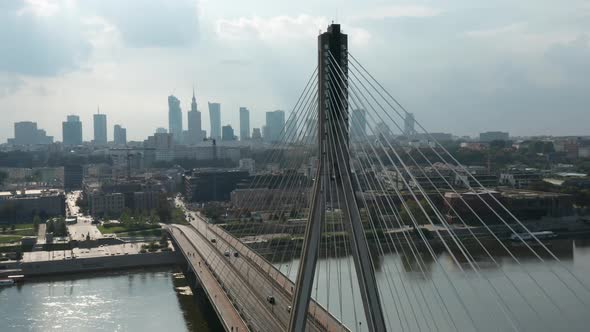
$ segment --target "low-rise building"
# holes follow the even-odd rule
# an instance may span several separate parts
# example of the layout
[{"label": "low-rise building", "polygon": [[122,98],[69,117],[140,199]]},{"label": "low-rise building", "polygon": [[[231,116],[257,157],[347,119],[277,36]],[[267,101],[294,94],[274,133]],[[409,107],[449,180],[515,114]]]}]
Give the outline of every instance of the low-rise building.
[{"label": "low-rise building", "polygon": [[43,220],[52,217],[65,216],[65,195],[63,191],[58,189],[47,189],[43,190],[24,190],[13,192],[0,192],[0,223],[30,223],[35,216],[39,216]]},{"label": "low-rise building", "polygon": [[248,181],[250,177],[248,171],[236,170],[204,169],[206,170],[196,170],[190,175],[184,175],[185,187],[185,195],[188,200],[192,202],[226,201],[230,201],[230,193],[237,188],[240,183]]},{"label": "low-rise building", "polygon": [[125,208],[125,198],[123,194],[119,193],[105,193],[96,191],[91,193],[88,195],[89,211],[92,216],[116,216],[121,214]]},{"label": "low-rise building", "polygon": [[64,168],[64,191],[70,191],[77,190],[81,189],[84,177],[84,173],[82,165],[65,165]]},{"label": "low-rise building", "polygon": [[447,218],[449,222],[460,224],[464,222],[471,225],[481,226],[482,221],[487,224],[501,224],[505,222],[511,224],[516,223],[512,215],[517,217],[519,221],[526,222],[535,221],[566,220],[574,217],[573,201],[571,195],[549,192],[542,192],[526,190],[502,189],[494,190],[471,191],[461,193],[449,192],[445,193],[445,199]]},{"label": "low-rise building", "polygon": [[537,172],[523,172],[519,173],[501,173],[499,179],[499,184],[502,185],[509,186],[513,188],[520,189],[527,187],[533,183],[537,182],[542,181],[542,175]]},{"label": "low-rise building", "polygon": [[277,210],[288,211],[292,209],[299,209],[307,207],[309,203],[309,195],[311,191],[306,188],[282,189],[252,188],[250,189],[237,189],[231,192],[231,202],[233,207],[240,209],[250,209],[251,211],[270,210]]}]

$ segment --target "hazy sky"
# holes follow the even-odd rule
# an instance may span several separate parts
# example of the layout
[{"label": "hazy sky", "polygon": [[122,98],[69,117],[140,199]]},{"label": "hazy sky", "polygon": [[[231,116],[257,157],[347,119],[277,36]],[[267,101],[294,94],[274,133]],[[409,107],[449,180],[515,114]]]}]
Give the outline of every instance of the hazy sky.
[{"label": "hazy sky", "polygon": [[238,133],[238,108],[245,105],[251,109],[251,127],[262,126],[265,111],[291,108],[316,64],[316,35],[333,20],[340,22],[351,40],[349,49],[430,131],[472,135],[484,130],[504,130],[516,135],[547,134],[590,134],[590,2],[586,0],[551,1],[537,0],[452,1],[442,0],[407,1],[341,0],[258,1],[200,0],[0,0],[0,141],[13,136],[13,121],[33,120],[61,141],[61,123],[68,114],[78,114],[82,118],[85,140],[92,137],[92,116],[98,106],[108,116],[110,140],[113,125],[118,123],[128,128],[129,139],[142,140],[160,126],[167,127],[167,96],[172,93],[179,98],[184,112],[189,108],[192,86],[196,85],[197,101],[203,116],[204,129],[209,132],[207,101],[216,101],[222,104],[222,124],[230,123]]}]

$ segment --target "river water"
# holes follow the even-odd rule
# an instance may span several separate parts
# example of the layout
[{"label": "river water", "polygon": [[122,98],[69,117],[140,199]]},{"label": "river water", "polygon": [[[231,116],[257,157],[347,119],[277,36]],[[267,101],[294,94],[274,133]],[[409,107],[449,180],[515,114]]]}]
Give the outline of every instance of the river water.
[{"label": "river water", "polygon": [[221,327],[211,307],[204,299],[203,294],[197,293],[193,295],[182,274],[175,270],[168,268],[130,271],[95,275],[77,275],[71,278],[48,278],[8,288],[0,289],[0,332],[41,331],[165,331],[169,332],[182,331],[219,331]]},{"label": "river water", "polygon": [[[510,247],[520,259],[519,263],[498,251],[492,252],[502,268],[478,255],[479,274],[470,269],[464,261],[459,267],[445,252],[438,253],[436,260],[422,254],[423,263],[404,255],[388,254],[377,260],[377,277],[390,331],[590,331],[590,294],[578,281],[590,286],[590,241],[559,240],[551,242],[549,246],[562,263],[543,263],[524,248]],[[217,331],[221,328],[213,310],[199,290],[193,296],[182,274],[174,269],[158,269],[44,279],[0,290],[0,332],[23,331]],[[350,258],[321,259],[317,272],[318,278],[313,295],[339,319],[343,320],[353,331],[366,331],[358,288],[355,281],[354,268]],[[275,265],[294,279],[298,264],[296,259]]]},{"label": "river water", "polygon": [[[406,251],[407,255],[387,254],[376,259],[376,276],[389,331],[581,331],[590,331],[590,240],[553,240],[546,244],[561,262],[550,259],[538,245],[532,247],[540,256],[544,263],[522,244],[506,243],[507,247],[518,259],[518,263],[502,248],[488,247],[497,264],[482,252],[473,251],[479,272],[474,272],[466,260],[457,264],[443,249],[436,253],[436,260],[426,253],[422,254],[420,259],[412,259],[413,255]],[[316,272],[317,277],[312,295],[335,316],[354,331],[367,331],[352,258],[321,259]],[[299,263],[296,259],[276,266],[294,280]]]}]

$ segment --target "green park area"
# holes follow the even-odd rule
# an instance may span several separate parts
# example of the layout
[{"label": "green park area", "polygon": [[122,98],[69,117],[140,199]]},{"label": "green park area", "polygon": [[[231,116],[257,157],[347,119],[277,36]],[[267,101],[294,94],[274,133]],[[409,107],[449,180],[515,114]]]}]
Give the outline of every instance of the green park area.
[{"label": "green park area", "polygon": [[129,211],[124,211],[119,218],[117,222],[104,222],[102,225],[98,226],[99,231],[104,234],[116,234],[119,236],[161,236],[161,224],[164,219],[164,223],[181,223],[186,224],[187,222],[181,209],[172,208],[164,213],[155,210],[148,214],[142,213],[133,213]]},{"label": "green park area", "polygon": [[22,236],[14,235],[6,235],[0,234],[0,244],[6,244],[10,243],[19,242],[22,238]]}]

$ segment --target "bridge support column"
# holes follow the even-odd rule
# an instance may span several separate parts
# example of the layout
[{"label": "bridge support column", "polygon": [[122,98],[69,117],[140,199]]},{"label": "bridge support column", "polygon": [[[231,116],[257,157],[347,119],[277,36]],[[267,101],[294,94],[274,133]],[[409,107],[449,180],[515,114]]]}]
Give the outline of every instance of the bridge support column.
[{"label": "bridge support column", "polygon": [[[296,290],[293,302],[289,331],[294,332],[304,331],[306,323],[320,244],[322,223],[325,222],[326,195],[337,195],[340,200],[354,262],[368,327],[370,331],[386,331],[385,321],[368,244],[366,240],[351,175],[348,136],[348,88],[347,35],[340,32],[340,25],[333,24],[328,27],[328,31],[318,36],[318,139],[319,163],[314,185],[312,203],[306,229],[304,245],[296,283]],[[329,188],[335,187],[334,193]]]}]

